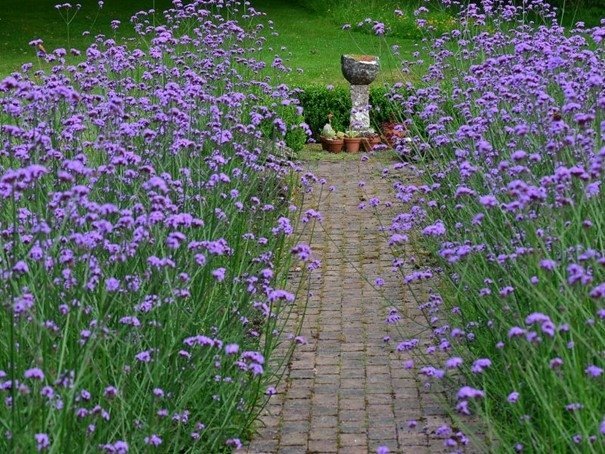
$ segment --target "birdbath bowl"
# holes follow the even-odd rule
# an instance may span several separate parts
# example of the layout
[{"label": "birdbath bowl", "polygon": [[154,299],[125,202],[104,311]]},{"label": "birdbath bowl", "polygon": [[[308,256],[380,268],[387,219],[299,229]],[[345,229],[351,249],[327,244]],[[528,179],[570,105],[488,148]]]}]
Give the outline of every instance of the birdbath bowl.
[{"label": "birdbath bowl", "polygon": [[370,132],[370,120],[369,85],[374,81],[380,70],[379,58],[375,56],[346,54],[341,56],[341,66],[343,75],[350,84],[351,98],[351,102],[352,106],[350,118],[350,129],[363,133]]},{"label": "birdbath bowl", "polygon": [[374,81],[380,70],[379,59],[377,56],[363,55],[353,55],[350,54],[341,56],[341,67],[343,75],[348,82],[352,85],[369,85]]}]

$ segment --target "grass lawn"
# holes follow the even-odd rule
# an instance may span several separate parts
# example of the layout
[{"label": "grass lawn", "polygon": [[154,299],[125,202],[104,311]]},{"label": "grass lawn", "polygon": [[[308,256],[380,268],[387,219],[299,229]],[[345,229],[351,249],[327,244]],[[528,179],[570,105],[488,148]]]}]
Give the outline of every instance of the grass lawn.
[{"label": "grass lawn", "polygon": [[[329,16],[319,14],[296,3],[288,3],[281,0],[252,0],[252,6],[267,13],[268,18],[274,21],[279,36],[270,37],[269,46],[277,53],[283,54],[286,64],[295,70],[284,78],[286,82],[294,86],[308,85],[310,83],[339,85],[347,83],[342,76],[340,66],[340,55],[346,53],[356,53],[378,55],[381,59],[383,70],[375,83],[398,81],[403,77],[398,70],[397,61],[392,57],[389,46],[395,44],[401,46],[401,58],[410,59],[413,52],[420,49],[419,42],[413,39],[391,38],[382,39],[368,34],[345,31]],[[285,53],[279,49],[286,47]],[[302,72],[296,69],[301,68]]]},{"label": "grass lawn", "polygon": [[[370,14],[369,7],[375,8],[376,17],[386,20],[387,12],[394,7],[389,0],[373,0],[363,4],[363,8],[340,5],[339,10],[318,10],[322,5],[314,0],[251,0],[252,6],[266,13],[268,20],[274,21],[277,34],[268,36],[266,60],[270,62],[277,53],[293,71],[283,76],[285,82],[293,86],[305,86],[310,84],[333,85],[346,85],[340,69],[340,56],[344,53],[357,53],[377,55],[381,58],[382,71],[375,84],[398,81],[416,80],[420,74],[404,75],[398,70],[398,61],[391,55],[390,46],[395,44],[400,46],[400,59],[413,60],[412,53],[420,50],[420,41],[415,38],[405,38],[400,36],[388,36],[384,39],[359,31],[343,31],[340,23],[345,21],[354,23],[360,19],[360,14]],[[171,5],[171,0],[106,0],[103,9],[98,8],[97,0],[78,0],[83,6],[71,24],[69,41],[65,22],[54,7],[58,0],[0,0],[0,77],[18,69],[22,63],[36,60],[35,52],[28,44],[32,39],[41,38],[49,51],[58,47],[84,49],[92,42],[92,37],[100,32],[112,37],[116,33],[122,37],[134,36],[128,20],[134,12],[155,8],[159,11]],[[571,22],[571,18],[587,20],[593,26],[604,9],[591,4],[581,7],[568,8],[564,22]],[[110,22],[114,19],[120,20],[123,24],[117,32],[111,29]],[[338,1],[326,0],[326,4],[338,5]],[[85,30],[90,30],[91,36],[81,36]],[[406,6],[406,16],[411,8],[411,3]],[[422,65],[415,69],[420,72],[424,69]]]},{"label": "grass lawn", "polygon": [[[284,82],[294,86],[302,86],[312,84],[346,84],[340,69],[340,55],[344,53],[358,53],[380,55],[384,70],[375,83],[401,80],[401,76],[388,48],[392,44],[400,44],[403,57],[408,59],[419,43],[412,39],[387,38],[389,44],[377,37],[363,33],[342,31],[340,26],[333,18],[316,12],[297,3],[289,3],[282,0],[252,0],[252,5],[257,9],[267,13],[267,19],[273,20],[278,35],[268,37],[267,61],[272,61],[274,54],[279,54],[294,71],[284,76]],[[44,41],[44,47],[49,51],[59,47],[85,49],[92,41],[92,37],[100,32],[112,37],[116,32],[121,38],[133,35],[128,21],[133,13],[155,7],[158,11],[170,5],[170,0],[106,0],[103,8],[99,10],[96,0],[78,0],[83,5],[70,26],[70,37],[68,41],[66,24],[54,7],[58,0],[0,0],[0,76],[5,75],[19,68],[22,63],[36,61],[35,51],[27,44],[38,37]],[[116,18],[123,23],[117,32],[111,30],[110,21]],[[91,31],[91,36],[81,36],[85,30]]]},{"label": "grass lawn", "polygon": [[352,161],[361,160],[363,156],[367,155],[386,163],[394,161],[399,161],[400,159],[396,152],[392,150],[386,150],[376,151],[369,154],[362,152],[352,153],[348,153],[344,151],[337,153],[330,153],[322,150],[321,144],[313,143],[309,143],[299,152],[298,157],[301,161],[311,162],[315,161],[330,162]]},{"label": "grass lawn", "polygon": [[[112,37],[116,32],[121,36],[135,36],[128,22],[132,14],[138,11],[150,9],[154,7],[159,10],[171,5],[170,0],[106,0],[103,8],[99,9],[97,0],[76,0],[72,4],[80,3],[82,7],[70,25],[70,36],[68,41],[67,26],[54,6],[60,2],[56,0],[0,0],[0,75],[5,75],[17,69],[25,62],[35,62],[36,58],[35,51],[27,44],[34,39],[42,39],[47,52],[57,48],[68,48],[86,49],[95,35],[102,33]],[[115,19],[120,20],[123,24],[117,32],[111,29],[110,22]],[[91,36],[82,36],[83,31],[91,31]]]}]

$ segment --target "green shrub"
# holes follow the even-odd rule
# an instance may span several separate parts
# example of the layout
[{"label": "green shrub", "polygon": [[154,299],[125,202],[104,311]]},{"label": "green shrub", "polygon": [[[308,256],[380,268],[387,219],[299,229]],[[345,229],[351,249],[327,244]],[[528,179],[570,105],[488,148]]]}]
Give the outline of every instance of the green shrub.
[{"label": "green shrub", "polygon": [[351,101],[348,89],[341,87],[337,87],[329,89],[324,86],[316,85],[302,88],[298,97],[302,107],[305,120],[312,132],[314,137],[318,137],[321,130],[328,121],[328,114],[332,113],[333,116],[331,122],[334,129],[338,131],[344,131],[348,126],[351,107]]},{"label": "green shrub", "polygon": [[[304,127],[305,120],[304,116],[298,112],[298,106],[294,105],[281,105],[277,107],[273,106],[275,117],[263,120],[260,125],[260,129],[264,137],[273,140],[278,140],[283,139],[288,147],[297,152],[303,148],[308,138],[305,125]],[[277,117],[286,123],[286,132],[285,137],[274,122]]]},{"label": "green shrub", "polygon": [[296,152],[300,151],[304,146],[307,141],[308,137],[306,130],[302,124],[306,122],[305,117],[297,112],[295,106],[290,106],[290,108],[286,109],[282,112],[282,119],[286,122],[288,130],[285,136],[285,142],[287,146]]},{"label": "green shrub", "polygon": [[372,107],[370,114],[371,123],[375,129],[379,129],[380,125],[385,122],[394,121],[403,121],[403,111],[400,103],[395,102],[390,98],[389,94],[393,89],[390,87],[372,87],[370,91],[370,104]]},{"label": "green shrub", "polygon": [[[328,114],[332,113],[333,116],[331,122],[334,129],[340,131],[348,130],[351,106],[351,102],[349,89],[345,87],[338,87],[330,88],[315,85],[301,89],[298,98],[301,104],[305,121],[309,126],[315,138],[318,138],[321,130],[328,120]],[[401,120],[403,116],[401,106],[391,101],[388,95],[391,89],[387,87],[370,87],[370,103],[372,107],[370,114],[371,125],[378,130],[381,123],[388,121]]]}]

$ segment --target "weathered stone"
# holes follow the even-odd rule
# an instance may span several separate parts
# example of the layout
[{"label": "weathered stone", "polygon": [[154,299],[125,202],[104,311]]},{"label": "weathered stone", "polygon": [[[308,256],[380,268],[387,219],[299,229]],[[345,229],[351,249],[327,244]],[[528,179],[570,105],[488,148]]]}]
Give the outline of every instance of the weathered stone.
[{"label": "weathered stone", "polygon": [[380,67],[379,62],[379,58],[374,56],[358,55],[341,55],[341,67],[343,75],[348,82],[352,85],[368,85],[373,82],[378,74]]},{"label": "weathered stone", "polygon": [[350,128],[359,131],[367,131],[370,127],[370,117],[369,113],[370,109],[369,100],[369,85],[351,85],[351,96],[352,106],[350,118]]},{"label": "weathered stone", "polygon": [[363,133],[370,131],[370,125],[369,84],[374,81],[380,69],[378,57],[362,55],[341,55],[341,66],[342,72],[345,78],[351,85],[351,92],[352,108],[350,118],[350,128]]}]

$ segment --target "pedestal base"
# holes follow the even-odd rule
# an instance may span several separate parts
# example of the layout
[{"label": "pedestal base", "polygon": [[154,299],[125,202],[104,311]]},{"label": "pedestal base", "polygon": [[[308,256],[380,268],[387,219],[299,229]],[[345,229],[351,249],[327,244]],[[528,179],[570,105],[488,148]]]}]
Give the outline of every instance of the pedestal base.
[{"label": "pedestal base", "polygon": [[351,85],[351,95],[352,107],[350,119],[350,128],[356,131],[362,132],[366,132],[370,131],[370,117],[369,112],[370,108],[369,101],[369,85]]}]

